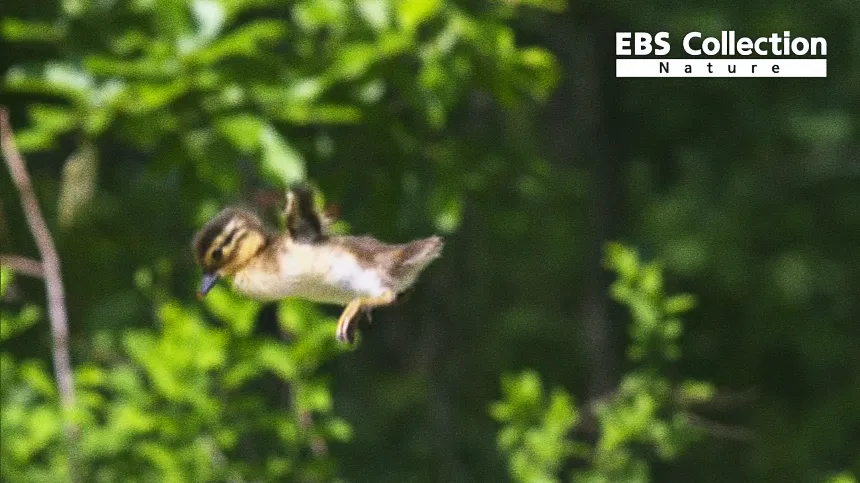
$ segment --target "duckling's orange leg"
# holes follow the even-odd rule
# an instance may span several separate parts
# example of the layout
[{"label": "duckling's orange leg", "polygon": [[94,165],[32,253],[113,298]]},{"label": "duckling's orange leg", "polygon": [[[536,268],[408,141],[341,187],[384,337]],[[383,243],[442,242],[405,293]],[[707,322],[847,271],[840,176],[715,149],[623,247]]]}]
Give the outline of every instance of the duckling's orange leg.
[{"label": "duckling's orange leg", "polygon": [[390,304],[396,300],[396,295],[392,292],[387,292],[382,295],[377,297],[367,297],[357,298],[353,300],[348,304],[339,318],[337,326],[337,339],[342,342],[347,343],[353,343],[354,337],[356,326],[355,321],[355,317],[360,309],[369,310],[376,307]]}]

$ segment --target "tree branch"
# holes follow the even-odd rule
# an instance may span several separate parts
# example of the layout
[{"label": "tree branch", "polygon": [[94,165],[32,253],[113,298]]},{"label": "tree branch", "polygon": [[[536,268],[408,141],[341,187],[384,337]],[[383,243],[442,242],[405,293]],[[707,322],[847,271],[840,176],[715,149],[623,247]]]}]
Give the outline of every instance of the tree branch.
[{"label": "tree branch", "polygon": [[693,426],[702,430],[708,434],[717,438],[741,442],[751,442],[755,437],[755,433],[749,429],[740,426],[736,426],[714,421],[692,413],[686,415],[689,423]]},{"label": "tree branch", "polygon": [[[686,409],[684,415],[691,426],[703,431],[712,437],[740,442],[749,442],[756,438],[755,432],[742,426],[732,425],[712,420],[691,411],[693,406],[724,411],[741,406],[755,398],[755,390],[748,390],[740,392],[717,392],[710,401],[699,403],[691,403],[676,395],[673,401],[678,405],[675,409]],[[572,432],[589,435],[596,435],[601,431],[596,408],[601,404],[609,402],[616,396],[615,392],[590,400],[584,404],[580,422],[573,428]]]},{"label": "tree branch", "polygon": [[44,278],[42,263],[37,260],[22,256],[16,255],[0,255],[0,265],[4,265],[9,267],[16,273],[36,278]]},{"label": "tree branch", "polygon": [[69,335],[64,291],[59,258],[57,251],[35,195],[25,162],[15,144],[7,109],[0,106],[0,142],[5,160],[13,181],[17,188],[24,213],[32,235],[35,240],[40,256],[46,286],[48,309],[53,342],[53,354],[55,373],[64,415],[66,434],[68,439],[72,479],[75,479],[74,465],[75,429],[70,420],[70,412],[74,405],[75,400],[69,351]]}]

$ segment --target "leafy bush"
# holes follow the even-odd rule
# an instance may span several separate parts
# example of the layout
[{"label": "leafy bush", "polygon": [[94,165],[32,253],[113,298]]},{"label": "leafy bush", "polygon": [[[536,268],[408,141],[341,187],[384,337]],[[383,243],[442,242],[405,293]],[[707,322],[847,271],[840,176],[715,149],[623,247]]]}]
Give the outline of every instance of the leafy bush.
[{"label": "leafy bush", "polygon": [[[83,282],[70,286],[70,299],[87,310],[70,308],[78,405],[72,415],[78,430],[77,469],[85,481],[152,480],[330,480],[337,472],[325,444],[350,438],[350,426],[333,415],[329,381],[320,367],[339,353],[332,336],[332,321],[307,305],[291,301],[279,304],[277,319],[289,341],[252,334],[261,306],[218,291],[206,298],[210,316],[180,296],[193,274],[184,233],[232,199],[251,200],[259,186],[283,186],[307,177],[308,162],[376,155],[375,145],[415,145],[415,139],[435,135],[448,124],[452,111],[477,91],[505,103],[546,98],[558,75],[553,57],[543,49],[518,47],[508,21],[520,7],[498,3],[475,9],[447,2],[222,0],[108,2],[85,0],[64,0],[55,4],[29,5],[25,16],[2,18],[3,38],[28,53],[4,75],[4,92],[25,106],[29,124],[15,132],[21,150],[67,155],[56,192],[42,201],[57,204],[57,232],[67,277]],[[66,476],[68,457],[56,393],[45,361],[2,353],[2,476],[11,481],[56,481]],[[458,185],[436,187],[427,204],[438,225],[454,231],[462,211]],[[12,344],[40,319],[39,309],[28,305],[18,315],[3,316],[2,337]],[[152,276],[138,267],[154,265],[161,276],[181,266],[181,275],[158,289],[150,288]],[[339,163],[338,180],[365,169],[361,162]],[[559,7],[554,0],[529,2],[531,7]],[[128,282],[133,279],[149,291],[144,298]],[[366,142],[369,129],[376,142]]]},{"label": "leafy bush", "polygon": [[[323,317],[308,304],[287,301],[279,305],[277,317],[288,344],[276,338],[251,335],[261,305],[234,297],[225,289],[213,291],[207,301],[208,312],[215,315],[219,323],[213,326],[199,309],[167,299],[156,306],[158,329],[128,331],[116,345],[107,334],[97,338],[93,349],[96,360],[77,366],[75,376],[78,404],[71,418],[77,427],[76,462],[80,481],[216,481],[276,480],[331,481],[337,469],[326,450],[328,442],[350,440],[350,424],[333,415],[329,381],[319,367],[342,351],[334,339],[335,320]],[[0,358],[2,365],[2,432],[5,438],[0,453],[4,481],[59,481],[68,478],[68,452],[63,435],[63,420],[55,386],[44,364],[35,360],[16,361],[5,353]],[[18,314],[3,314],[3,326],[19,327],[28,316],[24,310]]]},{"label": "leafy bush", "polygon": [[399,128],[389,120],[405,115],[418,119],[428,130],[442,129],[450,112],[470,90],[481,89],[509,104],[522,97],[545,98],[558,76],[553,57],[542,49],[516,47],[513,31],[501,21],[515,11],[511,7],[491,7],[485,16],[442,1],[348,1],[195,0],[167,5],[162,2],[134,2],[123,5],[87,0],[63,2],[58,17],[48,22],[9,18],[3,22],[3,35],[12,42],[39,42],[72,52],[60,58],[11,68],[5,82],[11,92],[41,94],[59,102],[35,103],[27,107],[33,124],[18,135],[22,150],[47,150],[68,133],[81,136],[81,164],[97,164],[86,143],[109,135],[149,151],[157,166],[193,166],[194,175],[226,192],[238,191],[240,174],[237,156],[248,156],[258,162],[260,174],[279,185],[304,178],[306,154],[323,156],[332,149],[331,140],[318,142],[316,150],[284,135],[285,127],[354,125],[385,117],[395,133]]},{"label": "leafy bush", "polygon": [[[539,376],[533,370],[502,378],[503,399],[491,406],[491,415],[503,425],[498,437],[499,448],[507,456],[511,476],[518,482],[561,482],[560,474],[572,467],[578,468],[569,472],[571,481],[600,482],[649,482],[649,460],[654,457],[670,461],[678,455],[700,435],[690,420],[690,406],[710,400],[714,391],[712,384],[693,380],[673,381],[666,375],[665,364],[680,357],[678,342],[683,327],[678,316],[694,307],[694,298],[686,294],[668,296],[665,292],[661,267],[655,263],[643,263],[634,250],[619,244],[610,244],[606,251],[606,266],[617,274],[617,279],[610,287],[612,298],[628,308],[631,315],[629,357],[635,366],[622,377],[615,392],[609,396],[577,407],[568,393],[558,387],[546,395]],[[593,443],[582,436],[590,431],[597,433]],[[595,427],[583,427],[587,423]]]}]

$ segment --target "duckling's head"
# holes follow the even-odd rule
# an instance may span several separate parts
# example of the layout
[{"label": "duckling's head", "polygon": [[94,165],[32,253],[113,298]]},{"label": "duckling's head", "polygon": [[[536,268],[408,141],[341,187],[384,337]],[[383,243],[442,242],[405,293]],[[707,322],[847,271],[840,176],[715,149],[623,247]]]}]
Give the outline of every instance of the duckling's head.
[{"label": "duckling's head", "polygon": [[201,299],[212,289],[219,278],[233,275],[242,268],[269,243],[269,236],[262,223],[256,215],[248,211],[236,208],[227,208],[207,223],[194,237],[192,248],[196,261],[203,268],[204,274],[198,295]]}]

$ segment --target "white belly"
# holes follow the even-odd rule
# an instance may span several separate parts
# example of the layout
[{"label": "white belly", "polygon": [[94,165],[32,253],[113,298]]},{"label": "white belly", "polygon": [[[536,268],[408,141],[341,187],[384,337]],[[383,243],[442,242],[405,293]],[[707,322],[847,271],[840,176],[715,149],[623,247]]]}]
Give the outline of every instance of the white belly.
[{"label": "white belly", "polygon": [[269,301],[282,299],[288,297],[297,297],[321,303],[345,305],[355,298],[380,296],[387,291],[375,271],[362,268],[352,256],[344,252],[324,251],[319,247],[293,245],[287,252],[281,253],[279,270],[273,270],[260,264],[252,264],[236,274],[233,280],[233,286],[235,290],[257,300]]}]

